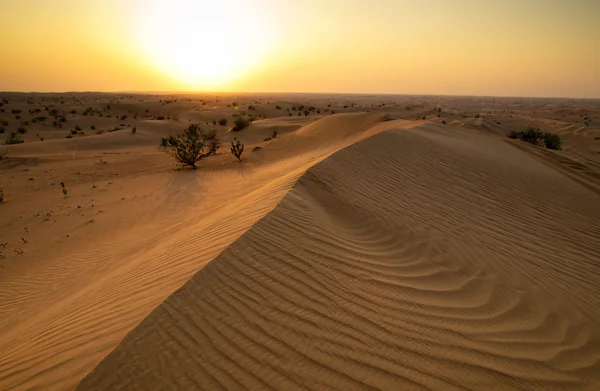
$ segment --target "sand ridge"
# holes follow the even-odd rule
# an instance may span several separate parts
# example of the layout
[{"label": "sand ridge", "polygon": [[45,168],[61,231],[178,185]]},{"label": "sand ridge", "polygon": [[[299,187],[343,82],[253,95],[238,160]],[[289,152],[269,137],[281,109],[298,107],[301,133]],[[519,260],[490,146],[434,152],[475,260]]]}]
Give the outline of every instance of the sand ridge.
[{"label": "sand ridge", "polygon": [[424,124],[407,130],[387,130],[339,151],[308,170],[270,212],[151,313],[77,388],[90,391],[118,387],[125,389],[390,389],[576,389],[600,387],[600,320],[598,316],[600,276],[597,241],[600,236],[598,195],[504,141],[470,132]]}]

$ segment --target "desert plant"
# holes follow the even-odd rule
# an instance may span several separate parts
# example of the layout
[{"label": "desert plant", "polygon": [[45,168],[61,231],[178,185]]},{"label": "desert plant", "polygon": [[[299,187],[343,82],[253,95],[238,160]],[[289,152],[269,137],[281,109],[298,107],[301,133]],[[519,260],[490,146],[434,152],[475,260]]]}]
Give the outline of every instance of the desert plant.
[{"label": "desert plant", "polygon": [[0,134],[3,134],[5,132],[5,128],[2,126],[0,126]]},{"label": "desert plant", "polygon": [[73,137],[73,135],[71,134],[67,134],[66,138],[68,139],[72,139]]},{"label": "desert plant", "polygon": [[90,125],[90,129],[93,130],[97,129],[96,128],[95,125],[91,124],[93,125]]},{"label": "desert plant", "polygon": [[244,150],[244,145],[240,143],[241,142],[234,137],[233,141],[232,139],[230,150],[233,155],[241,162],[241,156]]},{"label": "desert plant", "polygon": [[134,134],[135,134],[137,130],[136,126],[135,126],[131,129],[131,133]]},{"label": "desert plant", "polygon": [[4,190],[0,189],[0,204],[3,203],[4,203],[4,196],[3,191]]},{"label": "desert plant", "polygon": [[9,145],[20,144],[24,142],[17,134],[16,132],[11,132],[9,136],[5,139],[4,143],[5,145]]},{"label": "desert plant", "polygon": [[221,118],[218,122],[218,124],[222,126],[226,126],[228,122],[226,118]]},{"label": "desert plant", "polygon": [[217,125],[217,121],[215,120],[212,121],[213,126],[216,126]]},{"label": "desert plant", "polygon": [[69,132],[73,135],[77,134],[77,130],[75,129],[73,129]]},{"label": "desert plant", "polygon": [[64,181],[63,183],[61,180],[60,185],[62,189],[62,192],[65,197],[67,196],[68,192],[64,183]]},{"label": "desert plant", "polygon": [[[183,133],[174,136],[170,135],[166,140],[166,148],[178,162],[196,169],[196,162],[203,158],[216,153],[220,143],[216,135],[216,131],[205,132],[196,124],[191,124],[185,129]],[[164,142],[161,139],[161,144]]]},{"label": "desert plant", "polygon": [[543,132],[538,128],[530,126],[524,131],[512,131],[507,135],[509,138],[516,139],[540,146],[550,149],[561,150],[561,146],[562,142],[559,136],[555,134],[548,132]]},{"label": "desert plant", "polygon": [[18,133],[22,134],[26,133],[26,129],[23,127],[19,127],[17,131],[18,131]]},{"label": "desert plant", "polygon": [[239,131],[245,128],[251,124],[252,122],[252,118],[247,116],[241,115],[234,120],[234,127],[231,129],[234,131]]},{"label": "desert plant", "polygon": [[278,130],[275,128],[274,128],[271,135],[271,138],[274,139],[276,138],[278,134]]}]

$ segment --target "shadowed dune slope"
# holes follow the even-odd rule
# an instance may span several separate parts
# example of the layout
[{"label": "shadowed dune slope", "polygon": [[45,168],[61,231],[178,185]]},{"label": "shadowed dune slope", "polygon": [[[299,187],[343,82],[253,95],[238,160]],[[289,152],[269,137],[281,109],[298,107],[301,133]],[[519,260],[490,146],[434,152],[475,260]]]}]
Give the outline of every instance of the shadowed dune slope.
[{"label": "shadowed dune slope", "polygon": [[136,329],[82,381],[78,389],[249,389],[396,390],[419,389],[455,390],[466,389],[598,389],[600,385],[600,225],[600,196],[530,154],[503,141],[468,131],[425,125],[413,129],[385,131],[342,150],[309,169],[283,198],[280,204],[155,309]]}]

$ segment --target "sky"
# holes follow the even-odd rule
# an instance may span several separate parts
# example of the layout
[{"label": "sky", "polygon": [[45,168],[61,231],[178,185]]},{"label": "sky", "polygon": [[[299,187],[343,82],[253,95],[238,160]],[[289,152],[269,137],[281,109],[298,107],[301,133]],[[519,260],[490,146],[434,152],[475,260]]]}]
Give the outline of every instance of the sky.
[{"label": "sky", "polygon": [[0,0],[0,35],[0,91],[178,91],[372,93],[600,98],[600,0],[210,0]]}]

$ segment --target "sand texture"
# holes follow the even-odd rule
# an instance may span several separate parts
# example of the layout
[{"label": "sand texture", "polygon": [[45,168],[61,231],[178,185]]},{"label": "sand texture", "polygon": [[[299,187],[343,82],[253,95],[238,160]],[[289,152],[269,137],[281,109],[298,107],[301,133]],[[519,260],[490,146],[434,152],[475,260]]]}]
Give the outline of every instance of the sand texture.
[{"label": "sand texture", "polygon": [[[600,390],[600,186],[597,129],[576,125],[581,111],[595,120],[600,108],[596,102],[488,100],[484,98],[398,97],[394,105],[371,97],[237,97],[228,99],[252,103],[266,116],[240,132],[218,129],[224,143],[220,153],[199,163],[199,170],[175,170],[173,160],[157,148],[159,138],[194,122],[229,116],[227,102],[209,108],[185,101],[169,106],[133,102],[122,110],[152,111],[177,117],[166,121],[139,117],[135,135],[126,129],[68,139],[50,134],[46,140],[10,146],[0,168],[6,203],[0,205],[0,273],[0,389],[161,390],[183,389],[274,390],[470,390],[491,389],[560,390]],[[546,121],[557,124],[554,132],[563,136],[564,151],[552,151],[504,137],[508,130]],[[338,113],[282,116],[273,105],[290,106],[297,100],[323,108],[332,103]],[[243,163],[238,163],[226,149],[233,135],[247,143]],[[527,104],[544,115],[510,111]],[[262,141],[275,127],[280,133],[275,140]],[[58,182],[66,181],[69,195],[61,195]],[[471,117],[485,108],[496,114]],[[435,108],[447,104],[441,117]]]}]

